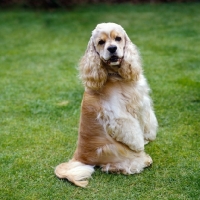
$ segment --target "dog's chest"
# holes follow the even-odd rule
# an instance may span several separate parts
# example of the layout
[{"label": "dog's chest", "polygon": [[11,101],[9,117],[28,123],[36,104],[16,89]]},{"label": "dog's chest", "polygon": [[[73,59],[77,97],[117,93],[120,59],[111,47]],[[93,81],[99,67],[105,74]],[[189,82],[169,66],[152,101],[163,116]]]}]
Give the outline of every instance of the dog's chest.
[{"label": "dog's chest", "polygon": [[134,85],[130,84],[124,84],[116,82],[117,83],[108,84],[106,89],[102,92],[104,92],[104,97],[102,100],[102,106],[105,112],[109,112],[114,114],[116,118],[117,117],[125,117],[130,114],[133,115],[137,114],[139,112],[140,106],[141,98],[137,91],[137,90]]}]

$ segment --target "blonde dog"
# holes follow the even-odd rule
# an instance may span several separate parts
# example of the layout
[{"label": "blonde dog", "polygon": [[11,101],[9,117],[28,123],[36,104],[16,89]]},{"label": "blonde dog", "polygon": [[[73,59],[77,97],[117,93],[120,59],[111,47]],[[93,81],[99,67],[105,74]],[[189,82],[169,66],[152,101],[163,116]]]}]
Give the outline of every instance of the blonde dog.
[{"label": "blonde dog", "polygon": [[102,171],[109,172],[128,174],[140,173],[145,167],[152,165],[152,158],[144,152],[144,145],[156,138],[157,121],[152,107],[152,103],[149,94],[150,89],[142,72],[141,63],[139,53],[136,47],[130,40],[123,28],[119,25],[114,23],[103,23],[98,25],[93,31],[86,52],[80,62],[80,76],[83,82],[85,89],[81,107],[81,112],[77,147],[73,157],[69,162],[58,165],[55,170],[55,174],[60,178],[65,178],[78,186],[84,187],[88,184],[88,180],[94,171],[94,166],[100,166]]}]

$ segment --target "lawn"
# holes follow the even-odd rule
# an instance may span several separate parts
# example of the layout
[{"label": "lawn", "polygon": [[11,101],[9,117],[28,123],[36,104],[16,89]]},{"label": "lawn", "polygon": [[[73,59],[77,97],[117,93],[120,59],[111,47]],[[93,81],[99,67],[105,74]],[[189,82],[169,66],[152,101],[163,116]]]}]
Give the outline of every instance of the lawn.
[{"label": "lawn", "polygon": [[[200,199],[200,64],[200,4],[194,4],[120,5],[105,5],[78,7],[71,10],[34,11],[17,9],[11,10],[0,10],[0,158],[1,165],[0,172],[0,199],[5,200],[53,200],[76,199],[113,200],[117,199],[132,200],[176,200],[195,200]],[[159,124],[157,140],[146,146],[146,152],[152,156],[154,163],[141,174],[128,176],[102,173],[98,168],[86,189],[79,188],[66,181],[57,179],[54,174],[54,169],[56,165],[71,158],[75,149],[77,138],[81,99],[84,89],[78,77],[77,65],[86,48],[91,32],[98,23],[110,21],[118,23],[124,27],[132,41],[139,47],[143,60],[144,71],[152,90],[151,94]]]}]

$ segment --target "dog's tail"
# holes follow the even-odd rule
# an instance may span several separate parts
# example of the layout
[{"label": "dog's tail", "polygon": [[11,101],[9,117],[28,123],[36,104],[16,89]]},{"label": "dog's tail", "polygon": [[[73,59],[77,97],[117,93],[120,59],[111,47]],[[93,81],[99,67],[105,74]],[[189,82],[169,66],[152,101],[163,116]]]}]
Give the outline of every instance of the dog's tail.
[{"label": "dog's tail", "polygon": [[94,166],[84,164],[78,161],[74,161],[73,159],[66,163],[62,163],[58,165],[55,169],[55,172],[56,176],[62,179],[65,178],[69,180],[71,182],[78,186],[82,187],[86,187],[88,183],[88,178],[91,178],[91,176],[94,171]]}]

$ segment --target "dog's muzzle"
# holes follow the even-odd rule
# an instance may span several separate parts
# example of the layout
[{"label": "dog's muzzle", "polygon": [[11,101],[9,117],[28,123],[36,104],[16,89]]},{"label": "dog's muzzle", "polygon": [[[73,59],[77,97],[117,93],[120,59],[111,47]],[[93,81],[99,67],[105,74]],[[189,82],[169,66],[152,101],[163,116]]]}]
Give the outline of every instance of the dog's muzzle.
[{"label": "dog's muzzle", "polygon": [[120,57],[114,55],[109,58],[111,59],[105,60],[103,61],[109,65],[113,66],[118,65],[120,65],[123,58],[118,58]]}]

